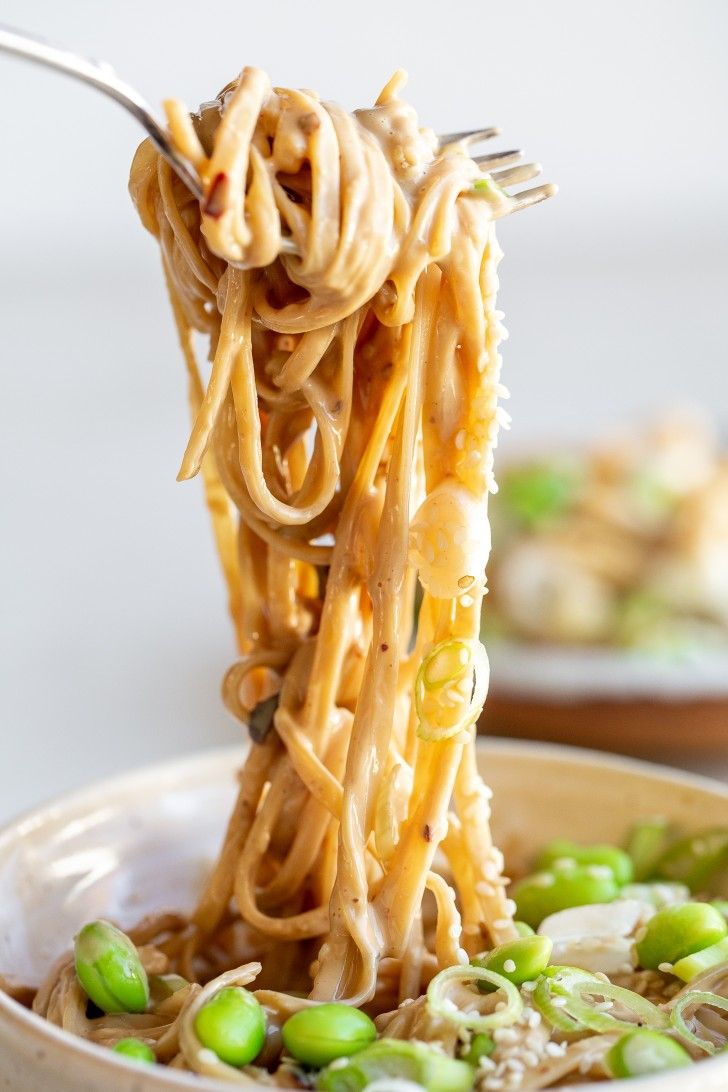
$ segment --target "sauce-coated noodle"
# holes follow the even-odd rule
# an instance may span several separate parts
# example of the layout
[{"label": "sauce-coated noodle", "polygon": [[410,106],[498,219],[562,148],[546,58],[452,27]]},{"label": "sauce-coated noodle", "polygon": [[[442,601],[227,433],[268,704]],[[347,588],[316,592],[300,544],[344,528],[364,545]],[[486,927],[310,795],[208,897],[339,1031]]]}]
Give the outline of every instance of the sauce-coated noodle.
[{"label": "sauce-coated noodle", "polygon": [[[183,480],[201,471],[241,652],[223,687],[226,705],[255,734],[222,850],[192,918],[166,916],[131,931],[148,967],[181,972],[192,982],[252,982],[269,1015],[268,1065],[277,1057],[276,1028],[287,1014],[315,1000],[342,999],[379,1014],[423,993],[435,972],[515,935],[500,855],[490,841],[488,792],[475,768],[474,726],[487,690],[487,659],[478,639],[489,544],[487,506],[499,422],[501,315],[496,308],[498,250],[493,223],[511,199],[485,177],[462,142],[442,147],[398,95],[404,76],[396,73],[373,108],[350,114],[310,92],[273,88],[260,70],[250,69],[192,119],[178,102],[166,104],[172,139],[201,175],[205,201],[198,203],[148,141],[136,153],[129,186],[143,223],[157,237],[187,370],[194,422],[179,474]],[[202,995],[194,983],[145,1015],[88,1020],[68,958],[37,993],[35,1009],[61,1025],[109,1044],[140,1028],[170,1064],[217,1074],[190,1028]],[[211,371],[203,382],[195,354],[200,333],[208,340]],[[423,593],[414,624],[417,584]]]}]

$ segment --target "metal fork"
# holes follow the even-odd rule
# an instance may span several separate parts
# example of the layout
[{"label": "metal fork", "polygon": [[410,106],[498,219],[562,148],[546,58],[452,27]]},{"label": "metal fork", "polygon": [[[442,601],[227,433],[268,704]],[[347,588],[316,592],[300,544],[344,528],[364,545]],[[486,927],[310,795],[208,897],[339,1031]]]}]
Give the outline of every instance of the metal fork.
[{"label": "metal fork", "polygon": [[[137,90],[119,78],[108,63],[89,59],[64,48],[53,45],[43,39],[0,24],[0,50],[60,71],[94,87],[120,104],[140,123],[159,152],[170,164],[178,176],[199,201],[204,198],[201,181],[195,169],[174,147],[165,130],[155,118],[149,106]],[[495,169],[517,162],[523,154],[519,149],[475,157],[475,161],[501,188],[535,178],[541,171],[540,164],[522,164],[503,170]],[[508,196],[510,200],[497,215],[504,215],[533,205],[553,195],[557,188],[552,184],[544,184]],[[501,129],[490,128],[449,133],[438,136],[441,145],[464,142],[469,145],[475,145],[499,135]],[[290,254],[298,254],[294,241],[283,238],[281,249]]]}]

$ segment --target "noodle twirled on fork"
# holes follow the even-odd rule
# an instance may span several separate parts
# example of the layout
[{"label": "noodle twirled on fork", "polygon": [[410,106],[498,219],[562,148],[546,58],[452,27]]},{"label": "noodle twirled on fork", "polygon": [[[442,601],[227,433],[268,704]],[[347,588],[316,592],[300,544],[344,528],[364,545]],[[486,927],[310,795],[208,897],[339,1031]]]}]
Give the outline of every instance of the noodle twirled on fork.
[{"label": "noodle twirled on fork", "polygon": [[[478,638],[489,544],[487,506],[499,423],[501,315],[496,308],[498,249],[493,224],[505,195],[482,175],[463,142],[442,147],[398,95],[404,75],[397,73],[372,108],[351,114],[307,91],[273,89],[262,71],[249,69],[194,118],[177,101],[166,104],[172,139],[203,179],[204,202],[191,195],[148,141],[140,146],[132,167],[130,189],[144,225],[157,237],[188,376],[194,422],[179,474],[185,480],[201,471],[240,650],[223,683],[224,702],[254,736],[219,859],[190,920],[163,921],[150,960],[203,982],[244,962],[263,966],[254,983],[270,1010],[290,1011],[310,1002],[285,995],[300,990],[317,1001],[341,999],[379,1014],[421,994],[436,971],[515,935],[500,855],[489,837],[489,792],[476,770],[473,732],[487,690],[488,662]],[[35,1007],[63,1024],[71,1020],[67,962],[39,995]],[[164,1046],[174,1063],[203,1069],[183,1031]],[[210,374],[204,381],[197,359],[199,334],[209,341]],[[195,984],[175,1005],[194,1006]],[[76,1031],[89,1033],[77,1007]],[[110,1017],[105,1039],[118,1037]],[[152,1015],[136,1020],[153,1030]]]}]

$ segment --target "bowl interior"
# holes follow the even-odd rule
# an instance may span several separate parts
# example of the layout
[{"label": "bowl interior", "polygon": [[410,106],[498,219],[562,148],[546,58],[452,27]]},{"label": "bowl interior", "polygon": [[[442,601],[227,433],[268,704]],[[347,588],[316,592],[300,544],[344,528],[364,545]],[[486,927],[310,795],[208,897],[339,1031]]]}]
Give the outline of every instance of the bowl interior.
[{"label": "bowl interior", "polygon": [[[235,793],[235,774],[244,752],[239,748],[205,753],[128,775],[52,804],[11,825],[0,836],[0,972],[31,985],[40,981],[52,960],[66,950],[75,931],[87,919],[105,915],[128,927],[149,911],[165,908],[189,909],[217,849]],[[552,837],[563,836],[583,841],[620,841],[632,819],[656,813],[666,814],[690,830],[709,824],[728,824],[728,786],[647,764],[569,748],[490,740],[479,747],[479,766],[493,790],[493,833],[512,867],[524,867],[532,850]],[[0,1026],[4,1018],[2,1008],[12,1003],[0,997]],[[728,1087],[728,1078],[719,1064],[724,1084],[715,1087]],[[169,1071],[164,1087],[175,1086]]]}]

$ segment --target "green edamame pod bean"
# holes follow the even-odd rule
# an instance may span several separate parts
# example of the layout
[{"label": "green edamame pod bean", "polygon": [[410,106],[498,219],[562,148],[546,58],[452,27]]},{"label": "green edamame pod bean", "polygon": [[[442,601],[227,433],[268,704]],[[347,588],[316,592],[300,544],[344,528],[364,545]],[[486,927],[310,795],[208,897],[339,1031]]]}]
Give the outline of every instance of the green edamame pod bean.
[{"label": "green edamame pod bean", "polygon": [[674,1039],[660,1032],[647,1029],[638,1029],[623,1036],[608,1050],[605,1059],[606,1067],[613,1078],[630,1078],[685,1066],[692,1064],[692,1059],[686,1050]]},{"label": "green edamame pod bean", "polygon": [[582,474],[580,468],[569,463],[553,461],[549,463],[513,468],[504,475],[499,491],[499,499],[502,503],[503,509],[511,519],[529,528],[534,529],[559,517],[567,510],[577,493]]},{"label": "green edamame pod bean", "polygon": [[699,975],[713,967],[728,962],[728,936],[717,943],[701,949],[674,962],[672,973],[685,982],[689,982]]},{"label": "green edamame pod bean", "polygon": [[473,1069],[467,1062],[447,1056],[428,1048],[421,1043],[390,1039],[381,1039],[357,1053],[345,1066],[335,1063],[320,1072],[317,1081],[317,1088],[326,1092],[349,1092],[361,1090],[378,1079],[391,1078],[407,1080],[419,1085],[428,1092],[471,1092],[473,1081]]},{"label": "green edamame pod bean", "polygon": [[513,925],[519,937],[525,937],[535,935],[535,930],[524,921],[514,920]]},{"label": "green edamame pod bean", "polygon": [[583,845],[564,839],[550,841],[542,850],[538,857],[536,864],[537,869],[544,870],[554,869],[561,862],[573,861],[578,865],[601,865],[611,868],[617,882],[621,885],[631,882],[633,875],[632,860],[626,852],[614,846],[604,844],[590,845]]},{"label": "green edamame pod bean", "polygon": [[225,987],[202,1006],[194,1019],[194,1029],[201,1043],[212,1051],[223,1061],[232,1066],[240,1067],[250,1063],[255,1059],[264,1045],[266,1030],[265,1016],[262,1007],[253,994],[241,987]]},{"label": "green edamame pod bean", "polygon": [[672,825],[663,817],[657,816],[640,820],[632,828],[627,838],[626,851],[632,860],[633,868],[633,878],[637,883],[652,878],[658,861],[668,847],[671,837]]},{"label": "green edamame pod bean", "polygon": [[108,922],[100,920],[89,923],[82,928],[75,939],[74,952],[76,974],[83,989],[92,1002],[105,1013],[140,1013],[146,1010],[149,1000],[148,980],[135,946],[127,936]]},{"label": "green edamame pod bean", "polygon": [[546,870],[526,877],[513,887],[511,894],[516,903],[519,919],[536,929],[547,916],[570,907],[590,904],[611,902],[619,895],[620,887],[611,869],[603,865],[576,866],[558,871]]},{"label": "green edamame pod bean", "polygon": [[137,1038],[129,1037],[118,1041],[112,1048],[114,1052],[123,1056],[135,1062],[143,1064],[155,1064],[156,1058],[153,1050],[148,1044]]},{"label": "green edamame pod bean", "polygon": [[655,868],[655,877],[686,884],[692,892],[699,892],[705,889],[716,874],[728,865],[728,828],[718,827],[704,830],[681,839],[671,845],[659,859]]},{"label": "green edamame pod bean", "polygon": [[468,1051],[462,1055],[462,1060],[477,1068],[482,1057],[489,1057],[495,1048],[495,1043],[493,1039],[485,1033],[477,1033],[472,1039]]},{"label": "green edamame pod bean", "polygon": [[[472,964],[494,972],[506,978],[518,986],[528,981],[534,981],[547,968],[554,944],[548,936],[531,935],[504,943],[484,955],[471,960]],[[492,992],[496,988],[485,982],[477,982],[480,992]]]},{"label": "green edamame pod bean", "polygon": [[287,1020],[282,1026],[282,1039],[287,1052],[302,1063],[319,1068],[327,1065],[336,1058],[354,1055],[374,1041],[377,1036],[376,1027],[370,1017],[360,1010],[342,1003],[328,1003],[301,1009]]},{"label": "green edamame pod bean", "polygon": [[641,966],[646,969],[658,969],[660,965],[665,963],[673,965],[681,959],[722,940],[728,932],[728,925],[720,912],[706,903],[689,902],[679,905],[666,907],[655,914],[647,923],[636,944],[637,953]]}]

